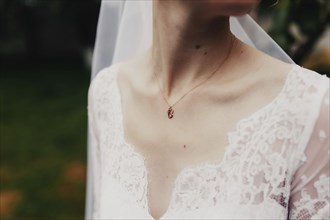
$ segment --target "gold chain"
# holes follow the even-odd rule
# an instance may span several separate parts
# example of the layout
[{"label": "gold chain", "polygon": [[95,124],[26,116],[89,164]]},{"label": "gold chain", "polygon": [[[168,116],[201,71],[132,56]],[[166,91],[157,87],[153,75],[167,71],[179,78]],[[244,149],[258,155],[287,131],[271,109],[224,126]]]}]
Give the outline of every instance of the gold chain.
[{"label": "gold chain", "polygon": [[231,40],[231,45],[226,57],[225,58],[216,69],[214,72],[212,72],[208,78],[195,86],[192,88],[186,93],[178,100],[172,105],[169,104],[167,100],[164,96],[159,83],[157,75],[154,72],[154,75],[157,81],[157,83],[162,94],[162,96],[166,103],[168,104],[169,108],[167,112],[168,116],[169,119],[173,118],[174,114],[174,112],[173,107],[188,94],[193,90],[207,81],[220,69],[229,57],[230,53],[231,54],[234,42],[234,38],[236,37],[232,37]]}]

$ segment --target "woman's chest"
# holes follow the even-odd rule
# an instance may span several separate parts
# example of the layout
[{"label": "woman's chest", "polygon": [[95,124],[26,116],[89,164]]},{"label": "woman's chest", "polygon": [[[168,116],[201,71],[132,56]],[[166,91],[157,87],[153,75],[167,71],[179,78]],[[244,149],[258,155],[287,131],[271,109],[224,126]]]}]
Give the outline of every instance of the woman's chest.
[{"label": "woman's chest", "polygon": [[[102,163],[109,171],[103,173],[103,178],[110,178],[112,183],[119,185],[127,195],[122,197],[128,197],[149,216],[162,218],[183,216],[190,217],[204,217],[213,212],[214,217],[232,217],[236,215],[233,207],[238,207],[242,210],[246,209],[246,214],[267,218],[267,214],[271,217],[285,215],[290,193],[291,171],[287,160],[282,154],[259,148],[266,147],[261,145],[253,150],[248,150],[242,146],[229,145],[225,152],[222,160],[207,161],[171,173],[171,169],[159,164],[168,164],[168,161],[159,161],[158,168],[150,168],[146,159],[122,138],[115,141],[114,145],[103,146],[111,149],[108,154],[103,154]],[[273,213],[263,213],[257,209],[269,210],[271,206]],[[103,185],[104,189],[112,185]],[[120,200],[122,195],[115,197]],[[108,194],[109,198],[114,196]]]},{"label": "woman's chest", "polygon": [[[284,144],[283,139],[288,138],[283,136],[282,132],[274,131],[272,122],[266,125],[264,120],[241,121],[231,132],[224,134],[226,144],[222,144],[219,138],[209,142],[200,141],[200,139],[211,140],[213,136],[202,135],[206,130],[202,129],[193,135],[193,141],[189,142],[188,134],[186,141],[175,138],[183,134],[175,131],[173,137],[169,134],[146,127],[144,131],[150,129],[150,134],[158,134],[154,137],[135,129],[142,142],[131,142],[126,140],[123,118],[118,116],[116,124],[107,124],[103,130],[109,132],[101,134],[104,152],[102,160],[108,171],[106,175],[111,175],[114,181],[118,182],[147,213],[153,216],[167,216],[177,212],[190,213],[214,207],[221,207],[225,204],[241,205],[245,206],[266,204],[277,207],[281,210],[286,210],[289,197],[291,172],[289,155],[287,150],[289,146]],[[112,140],[108,144],[106,140]]]},{"label": "woman's chest", "polygon": [[[248,107],[241,101],[235,101],[219,103],[213,100],[204,94],[187,97],[183,100],[172,105],[172,111],[173,117],[169,117],[168,112],[168,106],[161,97],[153,99],[149,97],[143,96],[138,92],[128,92],[123,90],[118,92],[121,103],[114,103],[120,107],[118,114],[121,118],[118,122],[121,126],[123,141],[132,146],[136,152],[142,156],[146,162],[152,182],[159,181],[163,183],[163,189],[166,182],[170,185],[181,170],[211,161],[222,161],[227,148],[229,144],[229,134],[236,130],[235,126],[240,119],[252,115],[257,112],[258,106],[249,106],[247,109],[241,106]],[[261,123],[253,128],[257,130]],[[251,101],[247,100],[244,102],[248,103]]]}]

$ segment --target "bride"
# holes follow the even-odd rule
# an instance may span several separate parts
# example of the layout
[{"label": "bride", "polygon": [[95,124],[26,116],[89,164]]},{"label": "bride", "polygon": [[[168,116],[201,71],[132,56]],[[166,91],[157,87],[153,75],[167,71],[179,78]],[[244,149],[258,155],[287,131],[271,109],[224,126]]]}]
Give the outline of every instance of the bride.
[{"label": "bride", "polygon": [[257,4],[257,0],[233,0],[229,1],[211,0],[178,0],[174,1],[154,0],[152,6],[153,18],[152,45],[142,53],[102,69],[90,85],[88,107],[93,163],[93,200],[92,219],[314,219],[329,219],[329,79],[295,64],[287,63],[268,55],[241,41],[231,32],[229,18],[246,14]]}]

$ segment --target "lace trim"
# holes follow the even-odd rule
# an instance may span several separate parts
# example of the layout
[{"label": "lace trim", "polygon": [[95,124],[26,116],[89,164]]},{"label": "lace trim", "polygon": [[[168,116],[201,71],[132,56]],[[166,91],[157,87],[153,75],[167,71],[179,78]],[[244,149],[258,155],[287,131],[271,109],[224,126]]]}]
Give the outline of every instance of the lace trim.
[{"label": "lace trim", "polygon": [[[329,208],[330,194],[329,190],[330,182],[330,177],[324,176],[326,175],[321,175],[318,180],[314,183],[314,187],[317,193],[317,197],[313,198],[307,191],[304,187],[301,192],[301,199],[293,203],[294,207],[291,212],[290,219],[296,219],[300,220],[308,219],[329,219]],[[316,217],[317,214],[317,218]]]}]

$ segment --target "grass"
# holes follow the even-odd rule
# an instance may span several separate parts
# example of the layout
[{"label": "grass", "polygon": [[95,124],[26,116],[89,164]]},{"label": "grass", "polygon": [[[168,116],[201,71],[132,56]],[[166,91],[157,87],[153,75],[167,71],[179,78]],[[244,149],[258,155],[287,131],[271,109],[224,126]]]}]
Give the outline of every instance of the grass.
[{"label": "grass", "polygon": [[0,211],[0,219],[40,219],[44,220],[69,219],[84,219],[86,151],[87,119],[87,94],[89,83],[89,72],[83,68],[64,67],[60,68],[36,68],[17,70],[2,70],[0,85],[1,114],[0,127],[1,136],[0,173],[1,206]]}]

